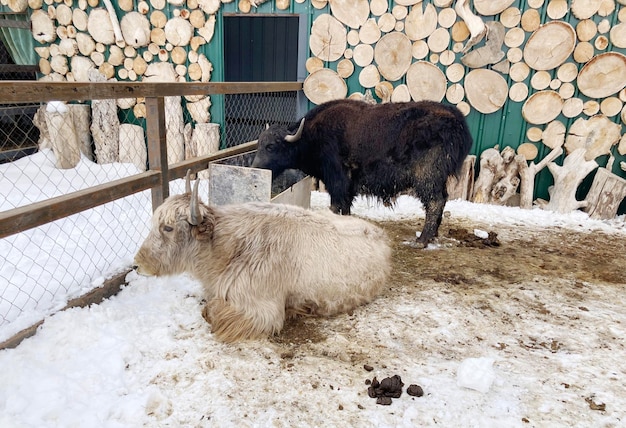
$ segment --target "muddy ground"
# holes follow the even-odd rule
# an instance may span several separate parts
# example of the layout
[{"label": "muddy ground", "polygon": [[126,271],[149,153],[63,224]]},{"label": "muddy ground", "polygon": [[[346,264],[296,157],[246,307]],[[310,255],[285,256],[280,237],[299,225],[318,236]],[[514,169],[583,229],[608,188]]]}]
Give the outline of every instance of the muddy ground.
[{"label": "muddy ground", "polygon": [[[557,227],[541,229],[499,225],[495,227],[466,219],[445,218],[440,229],[440,235],[429,249],[422,250],[414,247],[415,231],[422,230],[423,222],[419,220],[378,222],[386,231],[391,240],[393,248],[393,271],[386,294],[391,295],[398,293],[410,295],[420,291],[424,282],[431,281],[439,285],[446,292],[470,299],[472,295],[482,295],[489,291],[494,298],[499,298],[498,290],[509,290],[527,282],[535,282],[540,277],[549,288],[552,278],[555,286],[563,291],[565,297],[574,305],[579,301],[583,301],[587,283],[600,282],[622,294],[626,293],[626,270],[623,257],[626,253],[626,238],[601,232],[583,233]],[[317,331],[316,324],[306,319],[297,319],[291,321],[277,341],[285,343],[297,343],[301,340],[311,341],[311,337],[324,337],[323,332]],[[549,314],[543,302],[537,301],[527,309]],[[489,237],[481,238],[474,234],[475,229],[488,233]]]}]

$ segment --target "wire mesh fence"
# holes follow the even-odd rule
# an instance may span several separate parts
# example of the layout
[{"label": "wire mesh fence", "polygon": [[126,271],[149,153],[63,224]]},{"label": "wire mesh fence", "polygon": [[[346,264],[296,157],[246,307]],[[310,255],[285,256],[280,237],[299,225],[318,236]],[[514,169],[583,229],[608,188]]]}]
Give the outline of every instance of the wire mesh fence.
[{"label": "wire mesh fence", "polygon": [[[145,109],[137,108],[144,100],[140,98],[131,103],[123,99],[90,100],[78,102],[42,102],[26,114],[19,114],[0,128],[0,215],[10,210],[23,209],[27,215],[28,206],[139,174],[150,168],[146,127]],[[49,223],[0,239],[0,342],[28,327],[61,308],[71,299],[84,294],[101,285],[106,279],[130,267],[135,253],[148,232],[152,210],[150,190],[144,190]],[[165,97],[165,123],[167,160],[170,165],[255,139],[267,123],[296,121],[295,92],[279,95],[260,93],[224,97],[224,127],[217,123],[194,121],[184,97]],[[240,165],[249,165],[250,156],[239,156],[232,161]]]}]

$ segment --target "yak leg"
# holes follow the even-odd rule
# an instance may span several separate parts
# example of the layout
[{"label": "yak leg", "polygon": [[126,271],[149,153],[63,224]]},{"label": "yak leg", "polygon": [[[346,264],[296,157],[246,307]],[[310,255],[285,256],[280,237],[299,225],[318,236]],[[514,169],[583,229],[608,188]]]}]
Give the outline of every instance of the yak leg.
[{"label": "yak leg", "polygon": [[324,168],[322,180],[331,199],[331,211],[337,214],[350,215],[350,211],[354,195],[351,189],[351,181],[349,177],[341,167],[341,165],[337,163],[338,164],[331,164]]},{"label": "yak leg", "polygon": [[443,213],[447,198],[442,195],[438,195],[440,196],[422,200],[425,210],[425,224],[420,236],[417,238],[416,242],[424,247],[426,247],[430,241],[438,235],[438,230],[442,220]]},{"label": "yak leg", "polygon": [[278,333],[282,328],[285,319],[284,304],[274,301],[261,300],[256,302],[258,306],[246,304],[247,310],[237,307],[230,301],[216,298],[208,302],[202,313],[205,320],[211,324],[211,331],[222,342],[230,343],[241,340],[262,338],[274,333]]}]

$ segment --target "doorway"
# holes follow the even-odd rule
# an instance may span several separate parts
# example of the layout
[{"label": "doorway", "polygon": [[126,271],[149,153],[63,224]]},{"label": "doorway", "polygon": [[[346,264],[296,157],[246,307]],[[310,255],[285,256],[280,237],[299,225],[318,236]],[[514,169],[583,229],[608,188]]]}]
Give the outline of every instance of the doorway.
[{"label": "doorway", "polygon": [[[307,29],[305,15],[223,15],[224,26],[224,82],[292,82],[301,80],[305,73]],[[288,124],[296,121],[306,109],[306,101],[302,94],[291,92],[278,92],[276,93],[236,94],[225,96],[225,135],[227,147],[255,140],[267,124]]]}]

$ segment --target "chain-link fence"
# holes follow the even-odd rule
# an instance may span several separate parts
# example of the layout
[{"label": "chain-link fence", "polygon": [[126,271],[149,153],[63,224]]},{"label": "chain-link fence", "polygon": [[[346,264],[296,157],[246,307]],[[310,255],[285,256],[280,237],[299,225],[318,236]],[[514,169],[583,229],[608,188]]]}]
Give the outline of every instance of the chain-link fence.
[{"label": "chain-link fence", "polygon": [[[3,216],[20,208],[30,218],[29,208],[49,203],[48,211],[67,209],[64,199],[73,192],[94,191],[105,185],[102,191],[91,193],[85,197],[100,199],[106,203],[18,233],[8,234],[0,240],[0,342],[10,337],[63,307],[68,300],[84,294],[101,285],[106,279],[130,267],[135,253],[149,230],[152,207],[150,189],[135,193],[129,190],[127,196],[107,202],[107,194],[116,180],[130,179],[149,169],[148,120],[145,107],[136,107],[145,101],[140,98],[39,103],[32,115],[21,115],[22,123],[0,133],[0,155],[28,142],[34,146],[18,158],[5,156],[0,168],[0,224]],[[296,92],[279,95],[260,93],[224,97],[224,127],[216,123],[194,121],[184,97],[165,97],[165,126],[168,164],[172,164],[214,152],[221,148],[254,140],[267,123],[296,121],[297,112],[295,108]],[[181,179],[169,187],[173,193],[178,193],[182,187]],[[246,165],[252,159],[239,156],[235,163]],[[10,143],[9,135],[16,140]]]}]

